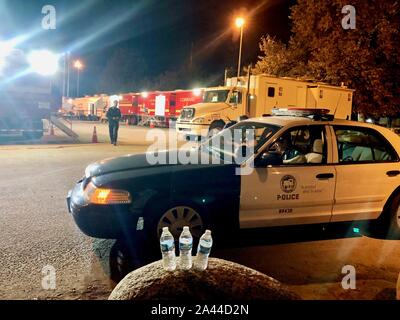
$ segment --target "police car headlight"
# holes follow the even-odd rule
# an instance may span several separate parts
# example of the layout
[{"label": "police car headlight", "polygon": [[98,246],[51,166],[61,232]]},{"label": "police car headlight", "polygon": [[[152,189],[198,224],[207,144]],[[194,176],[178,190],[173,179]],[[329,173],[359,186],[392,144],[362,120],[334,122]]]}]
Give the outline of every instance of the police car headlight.
[{"label": "police car headlight", "polygon": [[117,204],[130,204],[132,201],[131,196],[129,192],[124,190],[111,189],[107,188],[99,188],[94,185],[93,182],[90,182],[85,189],[84,194],[85,199],[87,203],[94,204],[104,205]]},{"label": "police car headlight", "polygon": [[195,119],[194,118],[193,123],[197,123],[201,124],[205,122],[205,119],[202,117],[200,117]]}]

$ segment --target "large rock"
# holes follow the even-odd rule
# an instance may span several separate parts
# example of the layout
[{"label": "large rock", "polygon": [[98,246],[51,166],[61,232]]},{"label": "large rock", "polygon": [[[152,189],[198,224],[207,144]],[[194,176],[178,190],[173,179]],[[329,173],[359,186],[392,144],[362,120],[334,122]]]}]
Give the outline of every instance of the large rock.
[{"label": "large rock", "polygon": [[147,265],[128,274],[114,289],[109,298],[111,300],[199,300],[220,299],[243,300],[264,300],[301,299],[296,294],[289,291],[286,287],[276,280],[268,276],[257,271],[235,263],[210,257],[208,269],[204,271],[191,270],[187,271],[179,270],[178,269],[172,272],[165,271],[162,266],[161,260]]}]

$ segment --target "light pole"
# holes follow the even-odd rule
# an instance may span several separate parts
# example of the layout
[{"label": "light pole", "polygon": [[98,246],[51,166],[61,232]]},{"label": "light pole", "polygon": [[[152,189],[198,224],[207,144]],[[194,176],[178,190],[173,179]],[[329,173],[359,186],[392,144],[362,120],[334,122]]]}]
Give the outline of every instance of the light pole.
[{"label": "light pole", "polygon": [[80,75],[80,71],[83,67],[83,65],[81,61],[80,60],[76,60],[74,63],[74,66],[77,70],[77,97],[79,97],[79,85]]},{"label": "light pole", "polygon": [[238,79],[240,75],[241,61],[242,47],[243,35],[243,26],[245,22],[244,18],[240,17],[238,17],[237,19],[236,17],[235,23],[238,28],[240,28],[240,45],[239,49],[238,66],[237,73],[237,77]]},{"label": "light pole", "polygon": [[66,62],[67,70],[67,80],[66,91],[66,95],[69,99],[70,95],[69,96],[70,88],[70,52],[67,52],[66,54],[67,64]]}]

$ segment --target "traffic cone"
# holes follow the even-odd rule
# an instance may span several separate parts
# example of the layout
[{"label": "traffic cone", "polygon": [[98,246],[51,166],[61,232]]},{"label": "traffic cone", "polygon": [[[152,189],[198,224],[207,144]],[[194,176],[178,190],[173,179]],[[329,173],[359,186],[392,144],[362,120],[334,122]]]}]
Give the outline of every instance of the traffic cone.
[{"label": "traffic cone", "polygon": [[54,131],[54,127],[52,123],[51,125],[50,128],[50,136],[54,136],[55,135]]},{"label": "traffic cone", "polygon": [[94,126],[94,128],[92,138],[92,143],[98,143],[97,132],[96,130],[96,126]]}]

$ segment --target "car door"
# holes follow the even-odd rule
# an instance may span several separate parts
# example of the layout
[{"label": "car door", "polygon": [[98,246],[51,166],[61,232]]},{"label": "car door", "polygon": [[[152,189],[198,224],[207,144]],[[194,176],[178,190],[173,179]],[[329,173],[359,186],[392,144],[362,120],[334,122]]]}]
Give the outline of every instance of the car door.
[{"label": "car door", "polygon": [[[254,169],[249,175],[241,176],[241,190],[239,219],[241,228],[251,228],[329,222],[331,218],[335,186],[335,168],[330,163],[332,158],[329,131],[325,130],[325,125],[308,125],[295,127],[287,130],[260,154],[266,155],[277,154],[280,159],[277,165],[275,161],[262,163],[256,159],[254,163]],[[289,145],[283,146],[285,140],[291,140]]]},{"label": "car door", "polygon": [[341,221],[364,220],[373,219],[378,217],[382,211],[387,199],[400,184],[400,169],[397,153],[384,136],[374,129],[366,127],[332,125],[332,133],[335,143],[335,152],[334,158],[337,181],[335,193],[335,203],[333,209],[332,221]]}]

